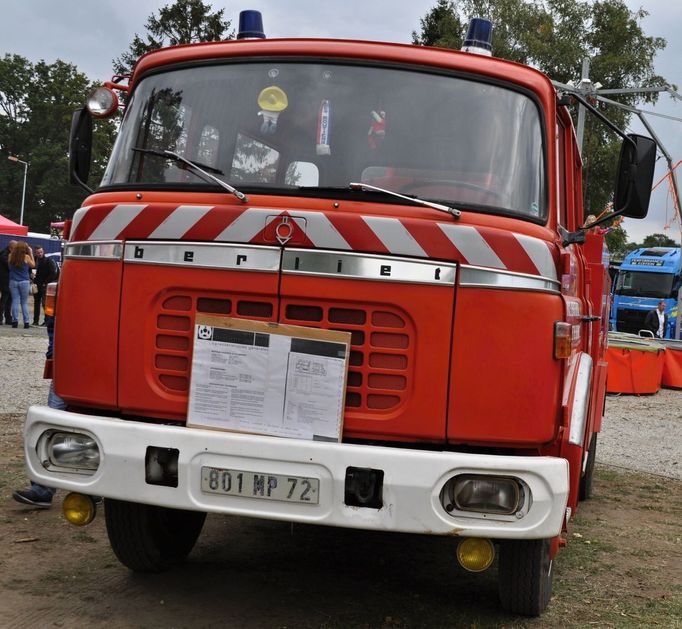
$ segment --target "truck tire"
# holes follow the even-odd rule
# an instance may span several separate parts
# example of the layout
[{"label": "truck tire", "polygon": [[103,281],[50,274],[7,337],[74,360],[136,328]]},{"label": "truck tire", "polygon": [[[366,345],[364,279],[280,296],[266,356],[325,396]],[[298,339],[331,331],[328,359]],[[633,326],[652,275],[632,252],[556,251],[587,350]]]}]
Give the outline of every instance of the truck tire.
[{"label": "truck tire", "polygon": [[105,515],[107,531],[112,549],[121,563],[135,572],[160,572],[185,559],[194,546],[203,526],[206,514],[202,512],[186,511],[110,499],[105,499]]},{"label": "truck tire", "polygon": [[509,540],[500,543],[499,569],[498,581],[500,602],[504,610],[512,613],[528,616],[539,616],[546,608],[551,597],[553,575],[549,538],[539,540]]},{"label": "truck tire", "polygon": [[593,481],[597,444],[597,433],[593,433],[590,442],[588,450],[588,456],[585,471],[582,475],[579,484],[579,500],[582,501],[586,500],[592,497],[593,491]]}]

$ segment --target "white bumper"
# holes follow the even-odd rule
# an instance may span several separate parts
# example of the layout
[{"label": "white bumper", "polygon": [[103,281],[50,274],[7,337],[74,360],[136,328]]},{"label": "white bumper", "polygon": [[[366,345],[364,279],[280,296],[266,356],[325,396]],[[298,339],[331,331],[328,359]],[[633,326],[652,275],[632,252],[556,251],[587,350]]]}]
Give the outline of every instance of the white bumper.
[{"label": "white bumper", "polygon": [[[483,455],[307,441],[170,426],[71,413],[33,405],[28,412],[25,428],[25,452],[30,478],[43,485],[99,496],[175,508],[362,529],[498,538],[536,539],[557,536],[561,531],[569,489],[567,461],[557,458]],[[533,503],[522,518],[486,516],[470,517],[454,516],[446,512],[438,497],[448,478],[460,473],[496,474],[520,478],[530,489]],[[319,478],[319,504],[301,504],[201,492],[201,466],[253,471],[260,473]],[[39,459],[36,448],[40,436],[46,431],[56,429],[82,432],[93,436],[100,448],[100,466],[93,475],[47,471]],[[344,504],[345,469],[350,466],[384,470],[382,509],[351,507]],[[147,484],[145,480],[145,455],[148,446],[179,449],[178,487],[169,487]]]}]

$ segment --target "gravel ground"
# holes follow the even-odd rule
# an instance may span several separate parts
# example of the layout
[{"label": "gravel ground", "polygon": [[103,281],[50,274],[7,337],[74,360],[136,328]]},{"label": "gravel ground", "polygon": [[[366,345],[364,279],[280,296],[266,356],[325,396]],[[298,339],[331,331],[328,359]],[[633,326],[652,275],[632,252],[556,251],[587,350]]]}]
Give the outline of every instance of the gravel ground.
[{"label": "gravel ground", "polygon": [[[651,473],[682,480],[682,391],[664,389],[655,395],[639,396],[624,395],[607,397],[605,414],[597,452],[597,461],[603,464]],[[3,364],[0,377],[0,413],[24,413],[29,405],[47,403],[48,382],[42,379],[45,352],[47,348],[47,336],[45,328],[13,329],[9,326],[0,326],[0,354]]]},{"label": "gravel ground", "polygon": [[662,389],[657,394],[637,396],[633,395],[608,395],[606,403],[606,411],[598,441],[597,461],[605,464],[662,475],[671,478],[682,479],[682,390]]},{"label": "gravel ground", "polygon": [[8,325],[1,325],[0,330],[0,355],[2,362],[0,381],[0,413],[25,413],[30,404],[42,404],[47,402],[49,382],[42,377],[47,347],[47,333],[45,327],[32,327],[27,330],[20,328],[14,329]]}]

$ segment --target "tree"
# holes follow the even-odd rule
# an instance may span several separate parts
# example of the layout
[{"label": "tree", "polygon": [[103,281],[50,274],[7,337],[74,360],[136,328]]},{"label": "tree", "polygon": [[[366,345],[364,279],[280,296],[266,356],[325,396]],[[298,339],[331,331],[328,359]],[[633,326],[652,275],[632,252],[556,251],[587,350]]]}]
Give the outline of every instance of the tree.
[{"label": "tree", "polygon": [[[657,52],[666,46],[665,39],[647,36],[642,29],[641,22],[647,14],[644,10],[630,11],[623,0],[439,0],[421,21],[421,31],[412,33],[413,44],[460,48],[465,34],[463,25],[468,17],[477,15],[490,18],[493,22],[492,55],[534,66],[562,83],[579,78],[583,57],[591,60],[590,79],[606,88],[625,88],[666,84],[663,78],[655,74],[653,64]],[[592,116],[588,116],[583,149],[585,181],[585,214],[600,214],[612,198],[620,140]],[[626,111],[605,107],[605,114],[623,130],[631,116]],[[616,97],[622,104],[635,105],[639,100],[655,101],[656,95],[631,94]]]},{"label": "tree", "polygon": [[210,4],[205,4],[200,0],[177,0],[159,9],[158,16],[152,13],[148,18],[145,26],[147,33],[141,37],[136,33],[127,52],[113,60],[115,74],[130,75],[138,58],[147,52],[166,46],[230,39],[234,37],[234,32],[229,30],[232,22],[223,19],[224,8],[212,13]]},{"label": "tree", "polygon": [[[70,217],[79,206],[85,195],[82,189],[70,185],[68,178],[68,148],[70,124],[73,111],[83,103],[92,86],[87,78],[71,64],[58,60],[52,64],[41,61],[33,64],[22,56],[6,54],[0,61],[0,212],[18,222],[20,214],[24,167],[6,160],[10,154],[28,162],[24,223],[33,231],[48,232],[51,221]],[[96,145],[108,154],[113,143],[114,125],[110,119],[96,124],[94,139]],[[93,181],[101,177],[104,164],[96,163],[92,170]]]},{"label": "tree", "polygon": [[664,234],[656,233],[646,236],[643,240],[641,247],[645,248],[660,247],[678,247],[679,245],[676,241]]},{"label": "tree", "polygon": [[628,237],[626,232],[620,225],[613,228],[605,235],[605,240],[610,254],[612,258],[620,259],[624,258]]}]

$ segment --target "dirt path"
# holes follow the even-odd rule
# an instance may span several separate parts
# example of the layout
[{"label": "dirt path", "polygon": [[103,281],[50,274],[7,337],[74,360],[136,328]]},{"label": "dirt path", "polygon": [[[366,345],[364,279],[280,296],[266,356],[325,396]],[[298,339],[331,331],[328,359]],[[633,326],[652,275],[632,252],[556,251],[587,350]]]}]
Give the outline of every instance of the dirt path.
[{"label": "dirt path", "polygon": [[197,546],[185,565],[162,575],[134,575],[121,566],[110,551],[101,513],[91,525],[80,530],[65,522],[58,501],[51,510],[31,510],[11,501],[11,489],[24,483],[20,428],[22,418],[15,414],[0,415],[0,456],[4,462],[0,476],[0,628],[69,627],[246,627],[310,628],[513,627],[597,627],[682,626],[682,588],[679,568],[682,564],[682,482],[638,474],[627,474],[600,467],[596,477],[596,497],[582,508],[569,533],[569,544],[556,563],[554,600],[544,618],[530,621],[507,617],[498,610],[495,569],[473,576],[456,567],[455,540],[362,532],[210,515]]},{"label": "dirt path", "polygon": [[[101,513],[90,526],[79,529],[67,523],[61,514],[61,492],[51,510],[34,510],[20,506],[10,498],[13,488],[26,486],[21,439],[23,416],[29,403],[43,403],[47,385],[40,377],[46,339],[40,330],[14,338],[0,329],[0,347],[6,367],[0,372],[0,555],[0,628],[28,629],[48,627],[156,628],[183,627],[371,629],[462,627],[682,627],[682,484],[678,462],[682,445],[682,391],[639,398],[609,398],[597,460],[610,465],[597,467],[595,498],[582,506],[568,533],[569,544],[556,561],[554,597],[548,611],[540,620],[525,620],[507,616],[498,610],[495,567],[480,575],[469,575],[456,566],[455,540],[334,529],[210,515],[198,543],[186,564],[161,575],[134,575],[120,565],[109,548]],[[672,478],[622,471],[623,466],[665,473]],[[18,376],[10,384],[3,374]]]}]

